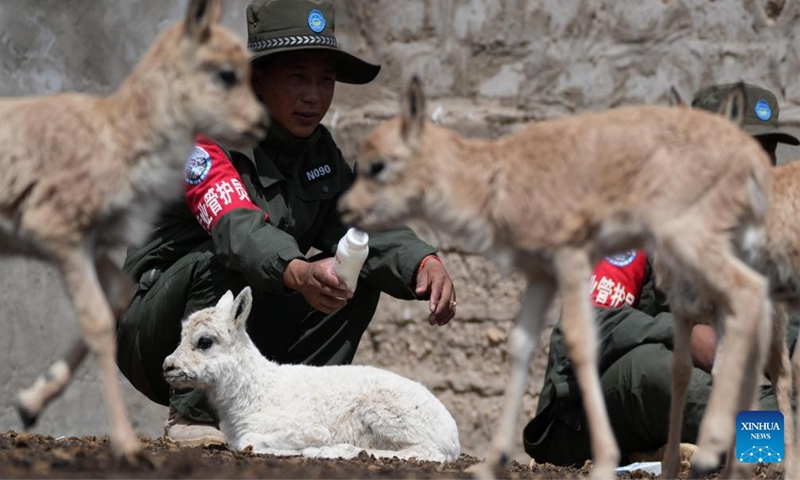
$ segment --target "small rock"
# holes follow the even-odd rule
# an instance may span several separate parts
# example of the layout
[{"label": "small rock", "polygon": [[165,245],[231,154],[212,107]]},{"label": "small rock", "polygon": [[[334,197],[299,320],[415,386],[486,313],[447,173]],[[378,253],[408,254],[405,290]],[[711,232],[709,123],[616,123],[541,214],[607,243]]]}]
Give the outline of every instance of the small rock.
[{"label": "small rock", "polygon": [[53,458],[59,461],[66,462],[73,462],[75,458],[74,455],[63,450],[57,449],[53,449],[52,454]]},{"label": "small rock", "polygon": [[492,345],[498,345],[504,341],[503,334],[496,328],[493,327],[488,329],[486,333],[487,337]]}]

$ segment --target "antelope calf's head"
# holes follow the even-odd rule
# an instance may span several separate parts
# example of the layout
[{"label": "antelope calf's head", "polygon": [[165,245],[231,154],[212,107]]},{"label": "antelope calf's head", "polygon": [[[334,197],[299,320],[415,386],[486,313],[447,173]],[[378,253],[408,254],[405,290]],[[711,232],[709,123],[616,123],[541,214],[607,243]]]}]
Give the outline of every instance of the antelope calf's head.
[{"label": "antelope calf's head", "polygon": [[219,301],[216,306],[201,310],[190,315],[183,323],[180,343],[176,350],[164,360],[163,369],[165,379],[172,387],[180,389],[191,388],[212,389],[219,379],[230,371],[242,367],[238,361],[237,351],[242,348],[246,333],[246,321],[252,306],[252,294],[248,286],[235,299],[229,290]]},{"label": "antelope calf's head", "polygon": [[365,230],[377,230],[391,228],[404,221],[422,215],[428,189],[433,188],[429,183],[433,175],[430,155],[424,138],[427,130],[434,127],[426,120],[424,94],[419,80],[414,76],[401,101],[401,115],[380,125],[366,137],[362,145],[360,159],[356,167],[356,180],[339,202],[339,208],[344,222]]},{"label": "antelope calf's head", "polygon": [[168,104],[176,115],[192,120],[195,133],[203,133],[234,148],[252,145],[265,135],[268,122],[266,110],[254,93],[251,84],[251,70],[249,56],[243,41],[220,25],[221,8],[220,0],[191,0],[184,21],[176,25],[167,35],[170,41],[162,42],[161,47],[154,54],[150,61],[163,64],[166,78],[160,79],[169,93]]}]

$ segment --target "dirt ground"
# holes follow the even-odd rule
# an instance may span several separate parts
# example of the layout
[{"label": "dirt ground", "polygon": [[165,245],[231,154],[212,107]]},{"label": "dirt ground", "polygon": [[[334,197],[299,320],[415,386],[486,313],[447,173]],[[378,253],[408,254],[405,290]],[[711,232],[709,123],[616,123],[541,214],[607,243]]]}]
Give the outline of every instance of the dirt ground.
[{"label": "dirt ground", "polygon": [[[443,464],[432,462],[405,461],[397,459],[376,459],[363,452],[359,458],[351,460],[322,460],[254,454],[250,452],[233,452],[224,447],[180,448],[171,443],[142,437],[144,447],[142,455],[134,463],[113,458],[106,436],[63,437],[57,438],[8,430],[0,435],[0,479],[10,478],[222,478],[345,479],[414,479],[418,478],[447,479],[472,478],[472,468],[481,460],[464,454],[455,462]],[[588,477],[589,465],[580,469],[559,467],[548,464],[529,466],[514,461],[503,472],[497,472],[499,478],[522,479],[567,479]],[[780,478],[780,472],[761,465],[754,473],[753,479]],[[655,477],[643,472],[618,475],[619,479],[650,479]],[[719,475],[711,475],[705,479],[717,479]]]},{"label": "dirt ground", "polygon": [[[315,479],[328,478],[400,479],[405,478],[471,478],[470,467],[480,462],[477,458],[463,455],[455,462],[444,464],[369,457],[363,452],[361,458],[350,460],[318,460],[293,457],[283,458],[246,452],[233,452],[224,447],[182,449],[161,440],[144,439],[144,455],[133,464],[112,458],[107,437],[56,438],[40,435],[9,431],[0,435],[0,478],[311,478]],[[550,465],[538,465],[533,468],[514,462],[500,477],[520,479],[565,478],[585,477],[587,472],[583,470],[557,467]]]}]

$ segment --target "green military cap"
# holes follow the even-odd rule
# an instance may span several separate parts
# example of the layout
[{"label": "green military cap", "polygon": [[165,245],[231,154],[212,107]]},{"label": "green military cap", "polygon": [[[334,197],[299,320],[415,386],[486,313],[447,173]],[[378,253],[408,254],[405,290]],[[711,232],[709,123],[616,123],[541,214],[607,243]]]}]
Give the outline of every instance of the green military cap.
[{"label": "green military cap", "polygon": [[[742,128],[753,136],[770,136],[779,142],[794,145],[800,145],[800,140],[789,134],[778,130],[779,106],[775,95],[768,90],[751,84],[745,84],[746,105],[745,116]],[[693,97],[692,106],[716,112],[723,101],[731,90],[738,85],[737,83],[716,85],[699,90]]]},{"label": "green military cap", "polygon": [[337,81],[354,84],[364,84],[373,80],[377,75],[381,67],[367,62],[341,49],[335,34],[335,12],[332,0],[257,0],[247,6],[248,46],[253,62],[277,53],[300,50],[321,50],[330,51],[335,55]]}]

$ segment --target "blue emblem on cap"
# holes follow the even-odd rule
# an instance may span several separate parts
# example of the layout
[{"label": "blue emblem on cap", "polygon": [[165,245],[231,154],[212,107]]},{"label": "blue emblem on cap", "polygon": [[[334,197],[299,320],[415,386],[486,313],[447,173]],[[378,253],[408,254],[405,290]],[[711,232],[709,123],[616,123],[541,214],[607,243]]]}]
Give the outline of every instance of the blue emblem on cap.
[{"label": "blue emblem on cap", "polygon": [[323,15],[319,10],[315,9],[309,13],[308,19],[308,23],[309,27],[313,32],[317,33],[321,33],[325,29],[326,23],[325,17]]},{"label": "blue emblem on cap", "polygon": [[755,108],[755,112],[759,119],[763,121],[768,121],[771,117],[772,112],[767,101],[762,99],[756,103]]}]

